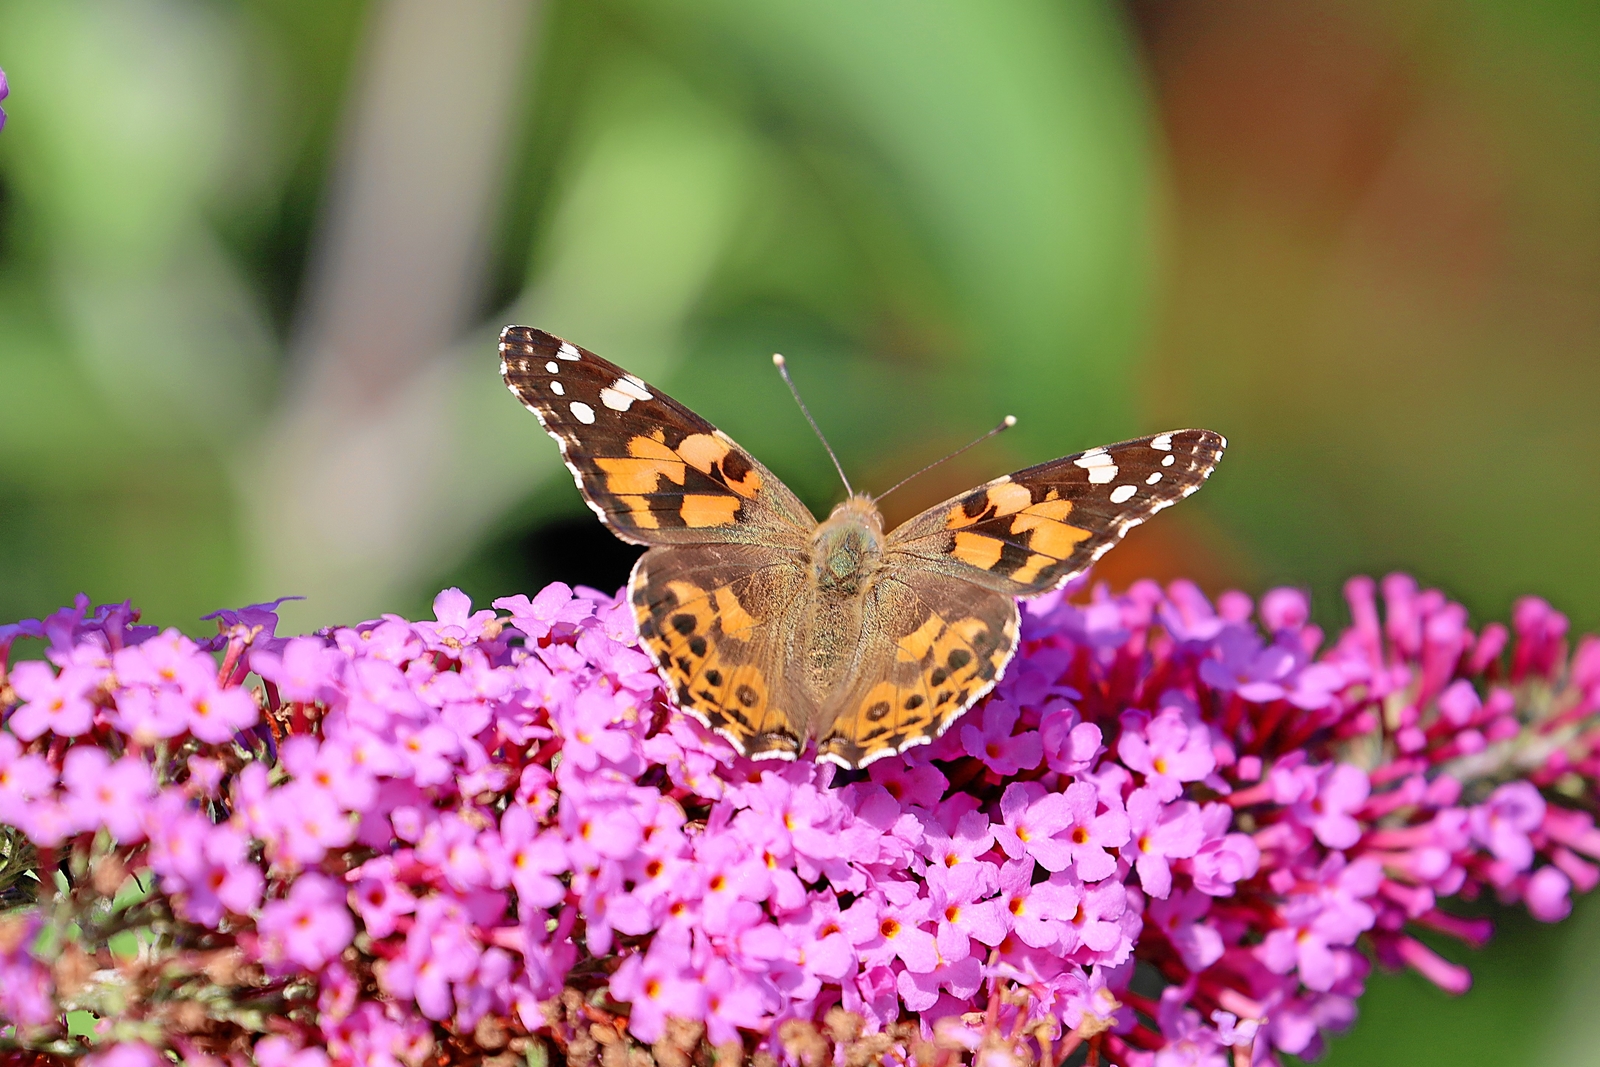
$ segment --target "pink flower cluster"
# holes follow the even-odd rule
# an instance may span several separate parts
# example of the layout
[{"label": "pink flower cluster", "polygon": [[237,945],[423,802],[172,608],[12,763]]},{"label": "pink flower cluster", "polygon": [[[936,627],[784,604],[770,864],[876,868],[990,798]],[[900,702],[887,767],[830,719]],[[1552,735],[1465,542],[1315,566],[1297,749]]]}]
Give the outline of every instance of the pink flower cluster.
[{"label": "pink flower cluster", "polygon": [[[1600,836],[1589,813],[1600,763],[1600,642],[1588,638],[1569,660],[1565,619],[1539,600],[1519,602],[1512,625],[1469,630],[1464,609],[1398,575],[1381,586],[1359,578],[1346,587],[1354,624],[1328,646],[1295,590],[1207,599],[1189,583],[1027,603],[1022,647],[997,690],[936,743],[848,775],[826,764],[750,762],[669,705],[623,601],[559,585],[476,612],[457,590],[439,594],[433,622],[383,619],[308,637],[276,638],[273,604],[218,614],[220,635],[207,644],[133,625],[127,606],[73,609],[0,630],[0,645],[43,637],[47,659],[15,662],[0,688],[0,820],[37,846],[42,871],[64,864],[78,882],[0,917],[0,1037],[43,1049],[62,1034],[60,938],[40,938],[42,924],[89,930],[90,886],[110,897],[122,876],[153,875],[168,951],[234,951],[232,995],[281,998],[267,1037],[227,1014],[196,1035],[161,1019],[167,1045],[190,1062],[414,1063],[505,1029],[563,1040],[550,1005],[567,989],[620,1016],[641,1043],[662,1040],[672,1019],[703,1024],[706,1039],[793,1057],[777,1038],[784,1024],[844,1008],[875,1032],[906,1019],[971,1048],[994,1026],[1131,1067],[1279,1062],[1278,1054],[1317,1055],[1325,1032],[1351,1023],[1372,955],[1463,992],[1468,973],[1416,939],[1422,929],[1481,945],[1489,925],[1440,910],[1441,898],[1491,895],[1553,922],[1600,879]],[[1139,962],[1165,983],[1159,997],[1131,988]],[[117,958],[85,933],[80,946],[104,972]],[[110,1018],[102,1058],[132,1051]]]}]

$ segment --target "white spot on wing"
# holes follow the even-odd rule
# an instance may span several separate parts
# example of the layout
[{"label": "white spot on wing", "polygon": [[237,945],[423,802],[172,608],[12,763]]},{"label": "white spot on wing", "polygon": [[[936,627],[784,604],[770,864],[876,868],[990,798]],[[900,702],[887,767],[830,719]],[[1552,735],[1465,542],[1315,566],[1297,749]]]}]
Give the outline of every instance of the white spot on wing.
[{"label": "white spot on wing", "polygon": [[1137,491],[1136,486],[1130,485],[1121,485],[1113,489],[1110,494],[1110,500],[1116,504],[1122,504],[1134,496]]},{"label": "white spot on wing", "polygon": [[1161,472],[1153,472],[1146,480],[1146,485],[1154,485],[1161,481],[1162,477]]},{"label": "white spot on wing", "polygon": [[562,360],[575,361],[580,360],[581,356],[577,349],[569,342],[563,341],[557,351],[557,357]]},{"label": "white spot on wing", "polygon": [[1162,460],[1162,464],[1164,467],[1171,466],[1175,463],[1175,456],[1168,455]]},{"label": "white spot on wing", "polygon": [[1091,484],[1108,484],[1116,478],[1119,468],[1103,448],[1097,448],[1085,453],[1073,462],[1088,472],[1088,479]]},{"label": "white spot on wing", "polygon": [[558,364],[554,361],[548,361],[545,366],[546,371],[553,374],[559,372]]},{"label": "white spot on wing", "polygon": [[551,390],[558,396],[564,395],[564,387],[561,382],[555,381],[550,383]]},{"label": "white spot on wing", "polygon": [[569,406],[572,413],[581,423],[590,424],[595,423],[595,413],[592,407],[580,401],[573,401]]},{"label": "white spot on wing", "polygon": [[627,377],[619,378],[609,387],[602,389],[600,397],[606,407],[619,411],[627,411],[636,400],[653,400],[653,395]]},{"label": "white spot on wing", "polygon": [[1153,438],[1150,443],[1151,447],[1157,450],[1166,451],[1171,451],[1172,447],[1172,435],[1169,433],[1164,433]]}]

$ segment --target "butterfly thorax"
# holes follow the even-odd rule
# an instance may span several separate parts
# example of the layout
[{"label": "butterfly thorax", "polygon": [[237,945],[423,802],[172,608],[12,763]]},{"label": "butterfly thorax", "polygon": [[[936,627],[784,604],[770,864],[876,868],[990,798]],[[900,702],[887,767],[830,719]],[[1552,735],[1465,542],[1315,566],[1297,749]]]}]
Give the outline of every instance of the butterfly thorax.
[{"label": "butterfly thorax", "polygon": [[834,509],[827,520],[820,524],[812,535],[811,565],[819,593],[825,598],[855,598],[880,566],[884,541],[881,515],[869,498],[854,495]]}]

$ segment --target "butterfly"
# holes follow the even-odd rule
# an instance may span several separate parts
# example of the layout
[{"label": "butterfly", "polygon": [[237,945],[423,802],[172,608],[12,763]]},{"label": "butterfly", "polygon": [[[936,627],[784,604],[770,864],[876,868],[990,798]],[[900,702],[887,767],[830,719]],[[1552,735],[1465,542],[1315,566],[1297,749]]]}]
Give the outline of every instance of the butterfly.
[{"label": "butterfly", "polygon": [[588,351],[535,328],[511,325],[500,335],[501,372],[507,386],[551,434],[589,507],[621,540],[649,546],[634,567],[627,587],[642,647],[651,654],[676,704],[750,757],[795,759],[814,741],[817,758],[852,769],[933,741],[999,681],[1019,642],[1018,597],[1038,597],[1082,573],[1135,526],[1201,487],[1219,461],[1227,440],[1208,429],[1177,430],[1096,448],[1006,475],[943,502],[888,532],[872,497],[853,493],[821,523],[782,482],[725,434],[654,387]]}]

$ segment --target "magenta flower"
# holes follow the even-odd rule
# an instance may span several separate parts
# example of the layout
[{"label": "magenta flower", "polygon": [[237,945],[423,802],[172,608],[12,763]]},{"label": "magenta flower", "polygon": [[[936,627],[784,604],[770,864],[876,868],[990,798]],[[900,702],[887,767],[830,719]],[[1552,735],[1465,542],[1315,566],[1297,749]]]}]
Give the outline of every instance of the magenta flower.
[{"label": "magenta flower", "polygon": [[[0,915],[0,1025],[21,1021],[52,1042],[62,1005],[52,984],[55,945],[94,944],[108,908],[97,893],[132,874],[168,916],[145,973],[159,985],[202,959],[237,959],[212,1003],[256,1003],[286,984],[309,999],[284,1036],[258,1040],[223,1011],[205,1017],[205,1047],[283,1067],[429,1060],[443,1031],[461,1056],[499,1056],[508,1032],[572,1041],[601,1028],[625,1054],[697,1022],[711,1042],[743,1041],[783,1059],[782,1035],[844,1007],[866,1034],[897,1035],[908,1021],[984,1063],[1038,1061],[1044,1048],[1000,1045],[1051,1029],[1058,1061],[1092,1040],[1101,1062],[1130,1067],[1312,1055],[1350,1019],[1371,965],[1411,968],[1453,993],[1471,984],[1466,970],[1417,939],[1422,930],[1478,946],[1490,931],[1444,906],[1455,895],[1491,896],[1554,922],[1600,880],[1600,830],[1587,812],[1600,771],[1600,642],[1585,639],[1568,659],[1566,620],[1539,600],[1519,604],[1513,626],[1473,630],[1464,609],[1404,578],[1349,584],[1352,625],[1327,646],[1297,591],[1209,599],[1185,582],[1028,603],[1019,656],[988,702],[937,744],[847,775],[828,765],[750,761],[673,709],[647,658],[632,645],[632,607],[618,598],[558,586],[477,612],[458,591],[441,593],[431,622],[387,619],[280,640],[271,604],[216,615],[220,633],[207,643],[137,625],[131,607],[78,602],[42,621],[0,627],[0,653],[21,639],[45,642],[49,660],[11,666],[0,734],[0,817],[48,860],[89,866],[50,907]],[[172,1055],[196,1057],[177,1015],[160,1037]],[[862,1048],[826,1029],[827,1058],[848,1059]],[[891,1039],[871,1056],[911,1057]]]},{"label": "magenta flower", "polygon": [[531,601],[524,594],[495,600],[493,606],[510,614],[512,624],[531,639],[541,639],[549,636],[554,629],[562,624],[574,625],[593,615],[595,601],[573,598],[572,589],[564,583],[556,582],[544,588]]},{"label": "magenta flower", "polygon": [[1169,801],[1181,795],[1186,783],[1201,781],[1213,772],[1215,763],[1208,732],[1203,725],[1187,722],[1183,710],[1168,706],[1141,727],[1142,716],[1135,716],[1126,724],[1118,744],[1118,756],[1127,767],[1143,775],[1146,783],[1161,800]]},{"label": "magenta flower", "polygon": [[414,913],[416,909],[416,899],[403,883],[392,857],[380,856],[368,861],[348,876],[355,883],[347,899],[360,918],[367,933],[374,938],[385,938],[396,931],[402,917]]},{"label": "magenta flower", "polygon": [[971,941],[976,940],[984,945],[992,947],[1002,942],[1008,929],[1001,912],[1001,902],[987,897],[998,885],[998,876],[993,887],[975,878],[955,876],[942,867],[930,866],[928,873],[928,891],[929,913],[936,925],[935,942],[941,958],[948,962],[959,962],[972,953]]},{"label": "magenta flower", "polygon": [[927,899],[901,893],[901,902],[883,901],[876,910],[876,934],[857,944],[862,964],[867,967],[884,964],[897,957],[911,972],[923,973],[932,971],[939,963],[934,936],[921,926],[930,920],[931,907]]},{"label": "magenta flower", "polygon": [[160,1067],[168,1061],[149,1045],[139,1041],[119,1041],[85,1057],[83,1061],[86,1067]]},{"label": "magenta flower", "polygon": [[1516,871],[1527,870],[1533,861],[1534,848],[1529,834],[1539,828],[1545,819],[1546,805],[1536,788],[1527,782],[1511,782],[1498,787],[1483,804],[1469,810],[1469,823],[1474,840],[1490,850],[1496,858]]},{"label": "magenta flower", "polygon": [[1072,858],[1073,868],[1083,881],[1095,881],[1108,877],[1115,871],[1116,863],[1110,850],[1119,848],[1128,841],[1131,833],[1129,820],[1120,802],[1114,800],[1103,813],[1098,811],[1104,798],[1093,784],[1078,782],[1067,787],[1062,794],[1067,819],[1062,835]]},{"label": "magenta flower", "polygon": [[268,902],[263,906],[256,926],[264,942],[264,958],[269,962],[285,962],[316,970],[335,957],[351,942],[354,932],[353,921],[344,901],[344,892],[338,884],[321,875],[308,873],[297,879],[287,899]]},{"label": "magenta flower", "polygon": [[330,697],[337,692],[338,676],[345,659],[316,638],[293,638],[284,645],[281,654],[268,651],[255,651],[250,658],[251,668],[264,679],[276,685],[280,698],[286,701],[314,701]]},{"label": "magenta flower", "polygon": [[24,752],[21,744],[9,733],[0,733],[0,824],[25,827],[29,813],[37,801],[50,795],[56,786],[57,773],[42,755]]},{"label": "magenta flower", "polygon": [[[1013,860],[1028,856],[1052,873],[1066,869],[1078,855],[1080,846],[1089,857],[1089,867],[1102,872],[1094,877],[1104,877],[1115,866],[1101,849],[1097,859],[1083,812],[1093,813],[1096,805],[1094,787],[1073,785],[1067,793],[1048,793],[1036,783],[1015,783],[1007,787],[1000,802],[1005,824],[992,827],[992,837]],[[1079,833],[1082,841],[1056,836],[1070,830]]]},{"label": "magenta flower", "polygon": [[64,758],[62,782],[68,793],[67,805],[80,825],[87,829],[104,826],[119,843],[134,844],[144,839],[145,806],[156,791],[148,765],[142,760],[129,756],[113,762],[103,749],[89,747],[73,747]]},{"label": "magenta flower", "polygon": [[997,698],[987,702],[982,711],[979,723],[963,725],[960,732],[961,744],[967,755],[980,759],[996,776],[1009,777],[1038,765],[1044,755],[1037,730],[1013,731],[1021,714],[1019,710]]},{"label": "magenta flower", "polygon": [[1012,932],[1024,943],[1034,948],[1050,949],[1061,945],[1065,932],[1065,924],[1078,914],[1083,895],[1082,883],[1068,872],[1057,872],[1046,881],[1035,883],[1032,879],[1033,863],[1030,859],[1004,863],[999,872],[1000,904],[1004,913],[1008,914]]},{"label": "magenta flower", "polygon": [[60,737],[74,737],[87,732],[94,721],[94,706],[89,698],[90,691],[99,683],[98,672],[83,668],[67,667],[57,673],[47,663],[32,661],[17,664],[11,672],[10,679],[13,689],[24,702],[14,710],[7,721],[10,730],[23,741],[30,741],[48,732]]},{"label": "magenta flower", "polygon": [[1154,788],[1135,789],[1127,799],[1127,811],[1131,836],[1121,852],[1136,867],[1143,889],[1153,897],[1164,898],[1170,894],[1172,884],[1170,861],[1193,857],[1203,843],[1203,829],[1198,805],[1190,800],[1164,805]]},{"label": "magenta flower", "polygon": [[680,966],[650,954],[628,956],[612,977],[610,985],[617,996],[632,1005],[628,1027],[642,1040],[651,1042],[661,1038],[668,1018],[693,1019],[704,1018],[706,991],[704,985],[687,975]]}]

